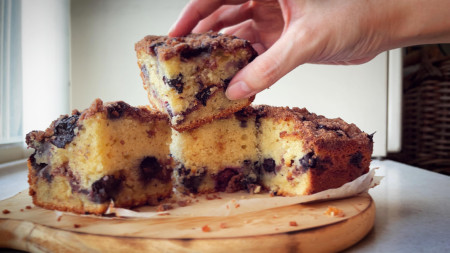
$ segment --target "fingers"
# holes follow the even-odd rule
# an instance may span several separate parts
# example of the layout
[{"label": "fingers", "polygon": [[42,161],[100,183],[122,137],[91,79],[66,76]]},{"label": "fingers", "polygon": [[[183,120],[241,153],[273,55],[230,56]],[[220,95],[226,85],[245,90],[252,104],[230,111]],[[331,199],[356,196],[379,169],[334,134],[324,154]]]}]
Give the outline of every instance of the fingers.
[{"label": "fingers", "polygon": [[234,100],[249,97],[269,87],[286,74],[299,65],[305,63],[306,59],[300,54],[298,48],[302,45],[298,45],[299,39],[296,43],[293,37],[286,33],[271,47],[264,53],[259,56],[252,62],[239,72],[236,75],[232,80],[226,92],[226,95],[229,99]]},{"label": "fingers", "polygon": [[211,30],[214,31],[218,31],[225,27],[227,27],[235,25],[252,18],[252,12],[249,2],[239,5],[230,5],[222,6],[217,10],[207,17],[199,22],[197,26],[192,31],[196,33],[206,32]]},{"label": "fingers", "polygon": [[231,5],[242,4],[248,0],[191,0],[185,7],[182,11],[179,17],[169,31],[169,36],[173,37],[187,35],[198,23],[198,22],[207,17],[221,6],[224,5]]},{"label": "fingers", "polygon": [[225,29],[224,28],[224,33],[227,34],[233,35],[239,38],[244,39],[253,43],[254,42],[259,41],[259,39],[257,33],[253,28],[253,22],[252,20],[248,20],[234,26],[229,27]]}]

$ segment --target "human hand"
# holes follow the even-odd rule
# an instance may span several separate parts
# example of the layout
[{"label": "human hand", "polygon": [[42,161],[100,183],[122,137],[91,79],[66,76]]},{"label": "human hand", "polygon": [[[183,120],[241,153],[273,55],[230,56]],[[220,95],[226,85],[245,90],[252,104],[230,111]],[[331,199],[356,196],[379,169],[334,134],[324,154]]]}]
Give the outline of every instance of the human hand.
[{"label": "human hand", "polygon": [[[430,15],[414,15],[417,11],[434,14],[431,21],[440,21],[444,27],[450,28],[450,21],[439,8],[449,7],[449,0],[399,0],[395,1],[385,0],[271,0],[192,0],[183,10],[180,17],[170,31],[168,36],[181,36],[191,32],[199,33],[211,30],[216,31],[226,28],[224,32],[249,40],[260,55],[252,62],[235,75],[226,92],[227,98],[236,99],[251,96],[269,87],[283,76],[298,66],[305,63],[338,64],[359,64],[367,62],[383,51],[393,48],[428,41],[429,37],[426,27],[429,22]],[[430,5],[436,7],[428,12]]]}]

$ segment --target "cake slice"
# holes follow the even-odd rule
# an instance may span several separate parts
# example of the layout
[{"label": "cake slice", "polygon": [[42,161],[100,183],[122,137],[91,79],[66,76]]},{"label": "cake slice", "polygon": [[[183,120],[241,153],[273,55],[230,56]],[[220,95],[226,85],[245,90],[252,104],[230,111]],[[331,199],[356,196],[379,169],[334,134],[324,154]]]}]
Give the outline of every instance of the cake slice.
[{"label": "cake slice", "polygon": [[229,192],[233,192],[241,190],[247,190],[253,192],[257,186],[258,178],[258,164],[259,156],[257,146],[257,130],[255,127],[255,115],[252,108],[248,107],[241,111],[235,113],[226,117],[201,126],[195,129],[179,132],[173,129],[170,151],[177,165],[174,169],[174,186],[179,192],[187,194],[194,193]]},{"label": "cake slice", "polygon": [[356,125],[347,123],[340,118],[330,119],[309,112],[305,109],[263,106],[259,106],[257,119],[258,135],[258,145],[260,154],[261,172],[260,176],[261,184],[276,195],[290,196],[311,194],[330,189],[337,188],[351,181],[368,172],[370,163],[373,146],[372,136],[360,130]]},{"label": "cake slice", "polygon": [[147,36],[135,45],[139,66],[141,70],[141,76],[151,105],[156,109],[168,115],[173,128],[180,131],[194,128],[218,118],[229,115],[247,106],[253,101],[254,97],[231,101],[226,98],[225,93],[227,86],[235,74],[255,58],[257,54],[248,41],[229,35],[208,32],[204,34],[190,34],[184,37]]},{"label": "cake slice", "polygon": [[112,201],[116,207],[131,207],[146,204],[157,204],[159,200],[163,199],[171,195],[172,189],[171,179],[172,161],[169,155],[169,147],[171,130],[166,116],[158,112],[151,111],[143,107],[132,107],[123,102],[117,102],[105,104],[98,98],[90,108],[82,112],[74,111],[71,116],[65,115],[54,121],[46,131],[32,131],[26,137],[27,145],[35,150],[28,160],[30,191],[34,204],[45,208],[80,213],[89,213],[100,214],[105,212]]},{"label": "cake slice", "polygon": [[188,131],[181,132],[173,131],[170,149],[177,166],[174,170],[174,184],[179,191],[186,194],[222,191],[231,192],[241,190],[246,190],[257,193],[261,188],[271,191],[274,195],[293,196],[312,194],[325,190],[339,187],[368,172],[373,146],[372,136],[363,132],[353,124],[349,124],[340,119],[330,119],[310,113],[306,109],[265,106],[248,107],[230,116]]}]

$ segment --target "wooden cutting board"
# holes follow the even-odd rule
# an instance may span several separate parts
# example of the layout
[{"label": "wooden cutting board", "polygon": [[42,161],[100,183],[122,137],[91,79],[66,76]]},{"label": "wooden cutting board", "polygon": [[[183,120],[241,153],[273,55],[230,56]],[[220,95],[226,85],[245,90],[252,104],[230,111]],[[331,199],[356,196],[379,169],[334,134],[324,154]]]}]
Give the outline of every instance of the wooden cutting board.
[{"label": "wooden cutting board", "polygon": [[[162,216],[158,218],[133,218],[101,217],[63,213],[48,210],[33,206],[31,199],[25,191],[11,198],[0,202],[0,247],[11,248],[34,252],[141,252],[228,252],[326,252],[343,250],[361,240],[373,227],[375,216],[375,205],[369,194],[365,193],[351,198],[306,204],[300,204],[225,217],[176,217]],[[341,217],[324,214],[330,206],[340,209],[346,215]]]}]

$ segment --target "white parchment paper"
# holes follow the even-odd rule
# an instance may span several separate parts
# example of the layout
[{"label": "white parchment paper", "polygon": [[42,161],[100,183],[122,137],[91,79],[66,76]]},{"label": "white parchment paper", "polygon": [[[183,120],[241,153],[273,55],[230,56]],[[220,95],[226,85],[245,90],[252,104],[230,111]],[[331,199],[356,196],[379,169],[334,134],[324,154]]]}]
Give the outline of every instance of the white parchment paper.
[{"label": "white parchment paper", "polygon": [[170,216],[171,217],[197,217],[220,216],[228,216],[286,206],[317,201],[323,201],[350,197],[365,192],[379,184],[382,178],[374,175],[377,168],[373,168],[367,173],[363,175],[351,182],[345,184],[339,188],[326,190],[312,195],[289,197],[271,196],[267,193],[257,194],[250,194],[246,192],[228,193],[221,193],[201,195],[195,197],[175,196],[158,207],[144,207],[134,210],[110,207],[107,213],[122,217],[139,218],[158,218]]}]

